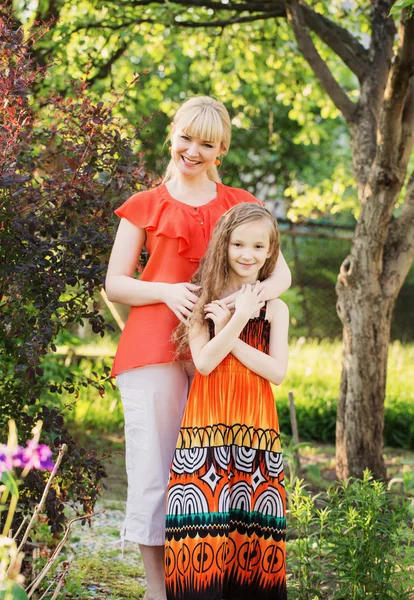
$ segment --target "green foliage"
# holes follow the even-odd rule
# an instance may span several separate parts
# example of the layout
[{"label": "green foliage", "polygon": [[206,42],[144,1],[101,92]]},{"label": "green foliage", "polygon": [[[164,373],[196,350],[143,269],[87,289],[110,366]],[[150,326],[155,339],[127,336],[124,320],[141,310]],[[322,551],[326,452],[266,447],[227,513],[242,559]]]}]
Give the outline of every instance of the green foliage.
[{"label": "green foliage", "polygon": [[0,600],[28,600],[28,596],[24,590],[19,584],[13,582],[9,582],[4,584],[0,584]]},{"label": "green foliage", "polygon": [[[168,152],[163,146],[170,120],[179,104],[190,95],[211,94],[224,102],[229,109],[233,123],[233,140],[229,156],[223,160],[222,174],[226,184],[244,187],[271,200],[283,201],[285,188],[295,192],[295,212],[318,215],[333,210],[339,201],[347,211],[355,209],[355,195],[352,191],[351,158],[347,129],[338,112],[316,82],[310,68],[300,59],[289,25],[283,20],[265,19],[250,23],[234,24],[224,28],[186,28],[175,24],[191,20],[204,22],[216,18],[203,7],[193,7],[185,12],[178,5],[139,7],[130,2],[98,4],[84,1],[75,3],[39,3],[37,18],[48,18],[52,10],[56,17],[49,34],[36,44],[35,50],[39,58],[47,54],[57,60],[53,73],[37,90],[39,96],[52,89],[71,95],[67,76],[90,81],[93,96],[112,103],[114,89],[123,89],[125,82],[133,80],[135,71],[141,75],[137,84],[130,87],[114,110],[135,125],[143,115],[148,117],[157,111],[141,141],[147,168],[161,175],[167,162]],[[338,78],[349,90],[356,89],[356,82],[339,59],[328,50],[329,58]],[[20,14],[29,28],[35,12],[27,9]],[[321,44],[318,48],[325,58],[328,49]],[[335,17],[344,16],[339,9],[334,8]],[[223,3],[225,18],[230,14]]]},{"label": "green foliage", "polygon": [[413,550],[410,544],[410,530],[408,524],[410,520],[409,506],[404,500],[388,492],[384,483],[372,479],[367,470],[362,480],[349,480],[339,485],[331,486],[326,495],[311,496],[307,493],[302,480],[297,480],[289,496],[288,541],[289,570],[292,574],[289,584],[290,595],[293,599],[304,600],[324,599],[335,600],[356,600],[360,599],[383,600],[408,600],[410,588],[414,582],[409,570],[410,561],[414,558]]},{"label": "green foliage", "polygon": [[397,0],[393,6],[391,7],[390,14],[393,15],[398,15],[403,9],[407,9],[407,11],[408,15],[412,15],[414,11],[414,0]]},{"label": "green foliage", "polygon": [[[55,382],[46,377],[41,365],[43,357],[55,349],[54,341],[58,333],[72,323],[89,322],[94,333],[103,336],[108,327],[93,299],[104,278],[109,250],[113,235],[113,205],[132,193],[137,186],[151,184],[133,147],[140,130],[131,133],[112,117],[111,107],[92,102],[83,86],[73,85],[73,98],[43,96],[41,106],[35,104],[31,96],[34,89],[48,73],[47,67],[38,68],[30,54],[34,39],[26,39],[10,18],[1,17],[1,59],[0,86],[2,92],[0,119],[0,260],[2,267],[0,291],[0,395],[2,399],[0,430],[4,432],[8,419],[15,419],[21,437],[28,437],[35,422],[43,421],[42,437],[53,447],[66,443],[69,449],[46,503],[45,509],[53,533],[61,531],[65,522],[64,503],[68,502],[89,512],[95,503],[105,471],[96,454],[89,454],[77,444],[67,430],[60,409],[42,402],[44,393],[75,395],[80,387],[94,386],[98,393],[109,376],[104,370],[99,377],[72,376],[69,370],[63,381]],[[33,508],[43,491],[44,474],[31,471],[23,483],[17,518]]]}]

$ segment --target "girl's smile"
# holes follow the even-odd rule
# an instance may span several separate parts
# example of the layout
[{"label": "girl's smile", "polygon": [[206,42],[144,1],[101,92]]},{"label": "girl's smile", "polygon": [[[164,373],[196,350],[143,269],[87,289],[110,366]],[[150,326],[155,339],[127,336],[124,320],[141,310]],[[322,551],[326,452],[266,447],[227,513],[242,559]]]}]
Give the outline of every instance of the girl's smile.
[{"label": "girl's smile", "polygon": [[230,236],[228,251],[228,262],[230,279],[241,284],[246,283],[252,283],[257,280],[260,270],[265,263],[270,254],[270,244],[268,228],[266,221],[261,220],[246,223],[235,228]]}]

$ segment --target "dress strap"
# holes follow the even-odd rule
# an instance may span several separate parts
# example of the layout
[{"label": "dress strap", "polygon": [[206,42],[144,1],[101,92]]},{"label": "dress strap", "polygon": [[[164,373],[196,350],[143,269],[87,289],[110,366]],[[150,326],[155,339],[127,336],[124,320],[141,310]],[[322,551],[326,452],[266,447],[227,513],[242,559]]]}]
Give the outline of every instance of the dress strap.
[{"label": "dress strap", "polygon": [[268,301],[266,301],[263,307],[261,307],[259,315],[260,319],[264,320],[266,318],[267,302]]}]

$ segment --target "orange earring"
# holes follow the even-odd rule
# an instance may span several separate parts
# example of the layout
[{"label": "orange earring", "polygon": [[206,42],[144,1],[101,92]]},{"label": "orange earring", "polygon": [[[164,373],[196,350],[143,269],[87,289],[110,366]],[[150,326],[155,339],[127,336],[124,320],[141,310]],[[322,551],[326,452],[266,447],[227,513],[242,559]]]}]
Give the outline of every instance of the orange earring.
[{"label": "orange earring", "polygon": [[172,146],[168,146],[170,147],[168,148],[170,153],[172,152]]},{"label": "orange earring", "polygon": [[219,159],[216,159],[214,162],[215,165],[218,166],[222,163],[221,162]]}]

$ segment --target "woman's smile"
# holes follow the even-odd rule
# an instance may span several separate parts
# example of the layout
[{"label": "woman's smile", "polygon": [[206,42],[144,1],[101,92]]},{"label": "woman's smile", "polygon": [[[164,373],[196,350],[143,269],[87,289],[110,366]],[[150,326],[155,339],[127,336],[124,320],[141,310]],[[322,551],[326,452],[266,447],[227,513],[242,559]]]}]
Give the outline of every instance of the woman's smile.
[{"label": "woman's smile", "polygon": [[181,158],[185,165],[192,167],[201,164],[201,161],[198,161],[185,156],[181,155]]}]

